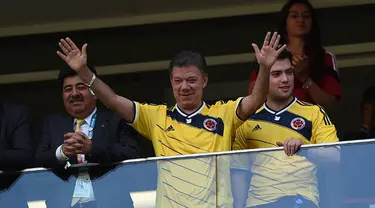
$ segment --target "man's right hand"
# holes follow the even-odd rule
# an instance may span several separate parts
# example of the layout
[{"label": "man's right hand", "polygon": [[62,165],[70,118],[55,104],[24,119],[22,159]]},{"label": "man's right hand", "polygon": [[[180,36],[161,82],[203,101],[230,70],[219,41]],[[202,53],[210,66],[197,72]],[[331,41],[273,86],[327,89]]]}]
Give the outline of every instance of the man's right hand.
[{"label": "man's right hand", "polygon": [[66,157],[70,157],[74,155],[82,153],[84,139],[81,134],[75,133],[68,133],[64,135],[65,138],[64,143],[62,146],[62,151],[63,153]]},{"label": "man's right hand", "polygon": [[87,60],[87,52],[86,54],[87,43],[83,45],[81,50],[77,47],[75,43],[69,38],[68,37],[60,40],[59,45],[63,53],[57,50],[57,54],[69,65],[71,69],[76,70],[74,71],[79,72],[83,69],[86,68]]}]

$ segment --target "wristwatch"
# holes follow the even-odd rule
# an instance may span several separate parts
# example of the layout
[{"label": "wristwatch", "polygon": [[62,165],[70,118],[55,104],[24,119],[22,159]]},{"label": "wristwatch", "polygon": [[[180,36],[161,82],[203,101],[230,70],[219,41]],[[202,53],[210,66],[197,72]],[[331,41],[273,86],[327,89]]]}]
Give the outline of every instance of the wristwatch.
[{"label": "wristwatch", "polygon": [[302,87],[303,89],[307,89],[311,87],[312,83],[312,81],[310,77],[309,76],[303,84]]},{"label": "wristwatch", "polygon": [[95,74],[93,73],[92,79],[91,80],[88,86],[89,88],[90,93],[94,96],[95,96],[95,94],[91,88],[92,85],[96,78]]}]

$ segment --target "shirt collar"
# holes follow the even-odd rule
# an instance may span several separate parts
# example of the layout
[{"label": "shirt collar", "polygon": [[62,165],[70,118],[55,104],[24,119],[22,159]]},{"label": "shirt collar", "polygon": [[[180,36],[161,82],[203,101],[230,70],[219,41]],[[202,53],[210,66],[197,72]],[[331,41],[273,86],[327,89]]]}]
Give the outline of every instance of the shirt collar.
[{"label": "shirt collar", "polygon": [[269,113],[277,115],[279,115],[286,111],[292,106],[294,105],[294,104],[297,100],[297,98],[295,97],[293,97],[293,100],[286,106],[280,110],[278,111],[274,111],[268,107],[266,103],[263,104],[264,109],[266,109]]},{"label": "shirt collar", "polygon": [[[90,124],[91,120],[93,116],[96,112],[97,111],[97,107],[95,107],[95,108],[91,113],[91,114],[84,119],[86,123],[86,124]],[[74,122],[75,124],[77,119],[75,117]]]},{"label": "shirt collar", "polygon": [[206,105],[204,101],[203,101],[200,107],[194,112],[188,115],[183,112],[178,106],[176,103],[175,108],[176,109],[178,113],[185,117],[190,118],[191,118],[201,112],[202,110]]}]

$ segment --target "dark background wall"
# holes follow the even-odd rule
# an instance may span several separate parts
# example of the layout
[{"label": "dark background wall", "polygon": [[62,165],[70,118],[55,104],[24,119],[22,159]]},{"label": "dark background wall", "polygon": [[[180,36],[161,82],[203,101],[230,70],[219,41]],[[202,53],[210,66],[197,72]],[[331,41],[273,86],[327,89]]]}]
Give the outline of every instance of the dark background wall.
[{"label": "dark background wall", "polygon": [[[254,15],[206,20],[115,28],[48,34],[0,38],[0,54],[2,65],[0,74],[9,74],[50,70],[64,67],[64,64],[55,53],[59,39],[66,36],[73,38],[79,44],[88,41],[89,62],[94,65],[99,66],[118,64],[167,60],[177,51],[181,49],[192,49],[200,51],[207,56],[253,52],[250,43],[255,42],[261,42],[266,31],[276,28],[278,21],[278,14],[270,14]],[[335,8],[317,10],[321,26],[324,46],[330,46],[356,43],[375,42],[375,30],[368,23],[375,19],[375,5]],[[340,134],[359,129],[359,105],[361,94],[366,87],[374,83],[375,71],[373,66],[339,69],[344,94],[340,103],[333,109],[327,110],[337,125]],[[113,75],[101,77],[119,94],[134,100],[158,103],[173,103],[169,83],[167,70]],[[22,104],[32,108],[36,117],[36,127],[40,122],[43,116],[53,112],[63,112],[63,108],[59,86],[55,80],[49,81],[0,85],[0,101]],[[228,99],[246,94],[247,88],[247,82],[254,63],[245,63],[213,67],[209,69],[209,87],[205,93],[207,100]],[[149,142],[141,141],[147,155],[152,155]]]}]

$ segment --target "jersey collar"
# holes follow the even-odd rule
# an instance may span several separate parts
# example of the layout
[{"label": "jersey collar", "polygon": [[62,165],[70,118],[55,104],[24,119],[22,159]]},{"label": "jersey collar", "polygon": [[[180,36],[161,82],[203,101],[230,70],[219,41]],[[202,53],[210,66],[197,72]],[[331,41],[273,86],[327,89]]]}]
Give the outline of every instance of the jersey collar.
[{"label": "jersey collar", "polygon": [[295,96],[294,98],[287,106],[280,110],[276,112],[270,109],[266,104],[265,102],[263,106],[264,108],[264,109],[268,111],[270,113],[275,115],[279,115],[284,112],[288,110],[297,100],[297,99]]},{"label": "jersey collar", "polygon": [[191,118],[201,112],[202,110],[206,105],[204,101],[203,101],[200,107],[194,112],[188,115],[185,113],[180,109],[179,108],[177,104],[176,103],[175,107],[178,113],[185,117],[190,118]]}]

